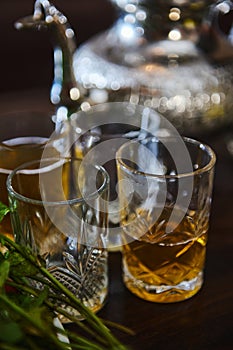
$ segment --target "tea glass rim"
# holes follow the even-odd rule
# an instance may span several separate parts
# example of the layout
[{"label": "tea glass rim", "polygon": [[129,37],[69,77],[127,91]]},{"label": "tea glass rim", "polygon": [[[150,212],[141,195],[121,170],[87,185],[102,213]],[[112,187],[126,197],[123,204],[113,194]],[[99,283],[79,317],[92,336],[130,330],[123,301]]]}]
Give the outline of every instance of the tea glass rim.
[{"label": "tea glass rim", "polygon": [[209,155],[210,159],[208,163],[202,167],[186,173],[170,174],[159,174],[146,172],[135,169],[124,162],[121,155],[122,150],[132,143],[141,143],[150,140],[154,141],[159,142],[163,139],[165,140],[173,139],[173,137],[150,137],[140,140],[131,140],[127,142],[120,146],[116,153],[116,160],[120,165],[123,168],[129,173],[136,175],[150,177],[148,178],[169,179],[178,179],[193,176],[199,175],[211,170],[215,166],[216,160],[216,155],[212,148],[207,144],[189,137],[181,137],[185,145],[186,144],[192,144],[196,146],[201,150]]},{"label": "tea glass rim", "polygon": [[[0,120],[14,121],[14,119],[21,120],[29,119],[34,120],[43,120],[44,116],[48,117],[52,116],[52,111],[48,110],[49,109],[44,110],[40,110],[28,108],[24,109],[19,108],[19,109],[8,110],[0,112]],[[42,140],[37,144],[42,144],[46,143],[49,139],[50,135],[46,136],[38,135],[34,135],[33,133],[29,135],[27,131],[25,134],[25,131],[20,129],[17,136],[15,136],[15,132],[13,137],[11,136],[5,137],[5,135],[4,134],[4,139],[0,139],[0,146],[12,148],[10,147],[14,147],[14,145],[10,144],[9,141],[13,139],[28,138],[32,138],[30,139],[37,138]],[[51,127],[51,135],[53,131]],[[35,129],[33,128],[33,130],[37,130]],[[33,124],[30,125],[33,126]],[[52,118],[51,121],[52,123]]]},{"label": "tea glass rim", "polygon": [[[7,178],[6,184],[7,186],[8,194],[13,196],[17,199],[23,202],[42,206],[46,205],[47,206],[59,206],[63,205],[66,206],[78,204],[81,204],[89,200],[96,198],[104,192],[108,188],[109,182],[109,176],[107,171],[101,166],[96,164],[92,166],[97,170],[102,172],[103,177],[103,181],[97,190],[85,196],[85,200],[82,196],[76,198],[64,200],[52,201],[48,201],[29,198],[17,192],[13,187],[12,182],[13,178],[19,170],[28,170],[24,167],[28,167],[28,166],[46,161],[58,161],[70,159],[77,160],[82,162],[83,159],[75,157],[58,158],[52,157],[54,158],[46,158],[34,160],[29,162],[23,163],[15,169],[11,171]],[[40,168],[32,170],[37,170],[39,175]],[[29,171],[33,169],[28,169]]]}]

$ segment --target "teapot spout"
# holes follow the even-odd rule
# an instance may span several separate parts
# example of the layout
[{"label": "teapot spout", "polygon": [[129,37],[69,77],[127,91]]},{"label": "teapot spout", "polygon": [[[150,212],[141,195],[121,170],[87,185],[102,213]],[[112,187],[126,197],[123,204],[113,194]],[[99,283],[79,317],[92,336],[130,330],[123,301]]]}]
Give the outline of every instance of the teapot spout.
[{"label": "teapot spout", "polygon": [[27,17],[20,18],[20,19],[16,21],[14,25],[17,30],[27,29],[27,28],[31,29],[32,28],[37,30],[46,29],[47,29],[47,25],[46,25],[44,20],[37,20],[33,17],[35,16],[25,16]]},{"label": "teapot spout", "polygon": [[18,20],[15,24],[16,29],[20,30],[25,29],[48,30],[52,42],[54,53],[54,78],[51,89],[50,96],[51,102],[55,105],[58,110],[61,107],[65,107],[67,112],[62,115],[65,115],[64,119],[68,117],[79,108],[81,104],[84,100],[84,96],[86,93],[85,89],[77,83],[73,69],[73,55],[77,47],[76,42],[75,34],[68,21],[65,15],[47,0],[36,0],[34,6],[34,11],[33,15],[24,17]]},{"label": "teapot spout", "polygon": [[38,30],[45,29],[49,29],[52,31],[54,43],[55,45],[59,45],[70,52],[68,53],[73,54],[76,49],[76,45],[75,34],[70,25],[65,15],[61,12],[53,5],[47,0],[36,0],[34,6],[34,11],[33,15],[24,17],[16,21],[15,26],[17,30],[31,28]]}]

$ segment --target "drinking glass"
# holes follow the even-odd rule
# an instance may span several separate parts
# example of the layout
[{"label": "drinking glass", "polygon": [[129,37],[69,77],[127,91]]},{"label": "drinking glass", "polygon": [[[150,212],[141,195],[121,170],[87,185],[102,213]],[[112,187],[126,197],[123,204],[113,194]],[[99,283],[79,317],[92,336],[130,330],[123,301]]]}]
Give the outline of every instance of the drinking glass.
[{"label": "drinking glass", "polygon": [[[107,232],[107,210],[109,181],[107,172],[101,167],[86,163],[76,158],[49,158],[43,159],[23,164],[10,174],[7,181],[7,186],[11,211],[11,219],[16,242],[31,249],[32,253],[39,255],[44,259],[47,269],[93,312],[97,312],[104,304],[107,294],[108,287],[107,264],[107,254],[105,239]],[[63,323],[68,320],[62,319]]]},{"label": "drinking glass", "polygon": [[109,225],[108,250],[115,251],[121,249],[121,229],[119,222],[118,196],[116,187],[117,181],[117,176],[115,156],[117,150],[122,144],[131,139],[143,138],[156,132],[160,129],[167,128],[170,133],[171,126],[155,111],[146,107],[126,102],[116,102],[99,104],[85,110],[81,110],[73,114],[67,122],[63,123],[60,132],[60,137],[63,141],[63,149],[66,150],[71,142],[73,143],[72,148],[74,154],[96,164],[103,165],[110,175],[110,185],[109,218]]},{"label": "drinking glass", "polygon": [[193,296],[199,291],[203,283],[207,238],[211,205],[215,160],[215,154],[210,147],[193,139],[177,137],[152,138],[128,142],[121,146],[117,152],[118,181],[121,217],[121,223],[123,231],[122,241],[123,277],[125,285],[131,292],[144,299],[152,302],[169,303],[184,300]]},{"label": "drinking glass", "polygon": [[[0,115],[0,189],[1,187],[0,196],[0,201],[6,205],[8,205],[8,198],[6,186],[6,181],[7,177],[12,170],[21,164],[41,157],[47,140],[54,130],[54,125],[49,114],[50,113],[41,113],[37,111],[27,111],[10,112]],[[6,216],[0,224],[0,229],[1,233],[12,235],[12,230],[9,216]],[[51,156],[55,156],[59,154],[51,145]]]}]

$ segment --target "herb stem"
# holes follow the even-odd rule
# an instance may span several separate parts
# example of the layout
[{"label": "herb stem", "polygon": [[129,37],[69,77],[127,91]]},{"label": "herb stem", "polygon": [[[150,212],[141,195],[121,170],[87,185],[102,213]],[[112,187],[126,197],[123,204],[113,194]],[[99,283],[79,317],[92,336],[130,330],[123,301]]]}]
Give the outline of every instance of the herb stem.
[{"label": "herb stem", "polygon": [[[29,247],[21,246],[12,240],[0,234],[0,238],[4,242],[6,247],[11,250],[13,249],[17,252],[30,264],[37,269],[39,275],[44,276],[45,281],[41,282],[56,292],[62,298],[66,297],[67,304],[78,311],[83,317],[89,325],[89,327],[85,326],[83,323],[79,322],[77,317],[73,316],[68,312],[62,308],[51,303],[49,298],[45,299],[43,302],[51,309],[65,316],[77,324],[81,326],[82,329],[86,331],[102,344],[107,349],[124,350],[128,349],[124,345],[119,342],[117,338],[113,335],[108,327],[87,307],[68,289],[61,283],[43,266],[39,257],[32,254]],[[67,347],[62,347],[61,343],[56,338],[58,345],[58,349],[67,349]],[[26,318],[28,318],[27,314],[25,314],[23,308],[18,312]],[[20,284],[19,288],[23,289],[23,288],[19,281],[19,278],[15,277],[15,282]],[[42,332],[46,332],[40,324],[36,324]],[[27,284],[27,288],[25,284],[25,291],[29,293],[29,284]],[[37,296],[37,295],[34,289],[33,292],[31,290],[31,295]],[[29,277],[30,279],[37,278],[35,273],[34,275]],[[32,321],[29,317],[30,323]]]},{"label": "herb stem", "polygon": [[[57,313],[57,314],[62,315],[66,318],[70,319],[71,322],[73,322],[79,326],[80,328],[91,336],[96,338],[100,343],[104,343],[104,339],[100,336],[97,335],[92,329],[87,326],[75,316],[73,316],[63,308],[58,306],[55,304],[46,299],[44,302],[49,308]],[[18,282],[18,283],[14,281],[10,281],[9,280],[8,285],[13,287],[20,291],[28,294],[33,296],[37,298],[39,297],[39,291],[35,290],[35,289],[25,285]],[[57,298],[61,301],[61,295],[60,298],[57,294]],[[63,300],[64,304],[65,303],[69,302],[67,300]]]}]

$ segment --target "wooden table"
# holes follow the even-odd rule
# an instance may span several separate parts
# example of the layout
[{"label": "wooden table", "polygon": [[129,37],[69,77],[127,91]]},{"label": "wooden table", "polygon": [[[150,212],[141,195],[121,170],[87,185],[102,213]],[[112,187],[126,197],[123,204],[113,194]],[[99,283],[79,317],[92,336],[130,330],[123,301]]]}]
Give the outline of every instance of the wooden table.
[{"label": "wooden table", "polygon": [[[211,223],[207,253],[207,259],[204,284],[200,292],[192,298],[183,302],[171,304],[159,304],[143,301],[130,293],[123,284],[121,274],[121,253],[110,253],[109,262],[109,276],[110,280],[108,301],[98,315],[105,319],[117,322],[130,328],[136,332],[135,336],[130,336],[120,332],[116,333],[120,340],[134,350],[174,350],[178,349],[193,350],[227,350],[233,349],[233,207],[232,203],[233,197],[233,158],[227,151],[225,141],[226,132],[222,131],[207,138],[202,136],[202,141],[207,142],[213,147],[217,155],[217,160]],[[11,94],[0,95],[0,102],[1,112],[11,109],[22,110],[26,108],[35,110],[51,108],[48,98],[48,90],[38,92],[30,90]]]}]

